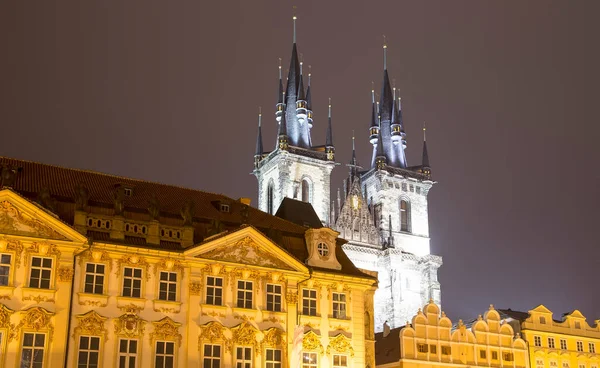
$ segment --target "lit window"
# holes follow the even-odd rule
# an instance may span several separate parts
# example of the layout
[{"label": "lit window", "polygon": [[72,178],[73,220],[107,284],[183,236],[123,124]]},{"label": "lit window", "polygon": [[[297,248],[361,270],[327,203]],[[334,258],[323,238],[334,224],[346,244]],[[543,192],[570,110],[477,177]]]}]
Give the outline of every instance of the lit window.
[{"label": "lit window", "polygon": [[402,231],[409,232],[410,230],[410,206],[409,202],[405,200],[401,200],[400,203],[400,230]]},{"label": "lit window", "polygon": [[237,300],[237,307],[240,308],[248,308],[248,309],[252,308],[252,295],[253,283],[250,281],[238,281]]},{"label": "lit window", "polygon": [[595,344],[590,342],[589,345],[589,352],[591,353],[595,353]]},{"label": "lit window", "polygon": [[142,273],[142,269],[138,268],[124,267],[123,290],[123,296],[128,297],[141,298]]},{"label": "lit window", "polygon": [[567,341],[565,339],[561,339],[560,342],[561,349],[566,350],[567,350]]},{"label": "lit window", "polygon": [[548,340],[548,346],[549,348],[554,349],[555,347],[555,339],[553,337],[549,337]]},{"label": "lit window", "polygon": [[203,368],[220,368],[221,350],[221,345],[214,345],[206,344],[204,345]]},{"label": "lit window", "polygon": [[206,304],[217,305],[222,305],[223,280],[222,278],[218,277],[213,277],[209,276],[207,279],[206,302]]},{"label": "lit window", "polygon": [[20,367],[23,368],[32,368],[43,367],[44,363],[45,338],[45,334],[41,333],[24,333],[23,338],[22,351]]},{"label": "lit window", "polygon": [[11,263],[11,255],[9,254],[0,254],[0,286],[8,286],[9,280],[10,271]]},{"label": "lit window", "polygon": [[342,319],[346,318],[346,295],[342,293],[333,293],[333,318],[337,318]]},{"label": "lit window", "polygon": [[267,304],[266,308],[268,311],[281,312],[281,285],[271,284],[267,284]]},{"label": "lit window", "polygon": [[315,353],[310,353],[304,352],[302,356],[302,368],[316,368],[318,367],[318,363],[317,354]]},{"label": "lit window", "polygon": [[79,344],[78,361],[77,368],[97,368],[99,364],[100,337],[91,336],[80,336]]},{"label": "lit window", "polygon": [[175,348],[175,343],[170,341],[157,341],[156,343],[155,364],[154,368],[174,368]]},{"label": "lit window", "polygon": [[303,314],[305,315],[316,316],[317,294],[316,290],[308,289],[303,289],[302,293],[303,297],[302,301],[303,303]]},{"label": "lit window", "polygon": [[428,346],[427,344],[419,343],[417,345],[417,349],[419,353],[427,353],[428,351]]},{"label": "lit window", "polygon": [[281,350],[277,349],[266,349],[266,368],[281,368],[282,366],[282,357]]},{"label": "lit window", "polygon": [[135,368],[137,361],[137,349],[138,341],[134,339],[119,339],[119,351],[118,355],[119,363],[118,368]]},{"label": "lit window", "polygon": [[442,355],[451,355],[451,347],[449,346],[442,346],[441,349]]},{"label": "lit window", "polygon": [[577,351],[579,352],[583,352],[583,342],[581,341],[577,341]]},{"label": "lit window", "polygon": [[333,368],[341,368],[348,367],[348,363],[347,356],[343,355],[333,355]]},{"label": "lit window", "polygon": [[480,350],[480,359],[486,359],[486,351],[484,350]]},{"label": "lit window", "polygon": [[539,347],[541,347],[541,337],[539,336],[534,336],[534,346]]},{"label": "lit window", "polygon": [[29,287],[32,288],[50,289],[50,285],[52,272],[52,258],[32,257],[31,269],[30,276]]},{"label": "lit window", "polygon": [[318,252],[321,257],[325,257],[328,256],[329,252],[329,248],[328,245],[322,242],[320,242],[319,244],[318,242],[317,248]]},{"label": "lit window", "polygon": [[503,355],[503,360],[508,362],[513,361],[513,354],[509,352],[504,352]]},{"label": "lit window", "polygon": [[237,347],[236,352],[236,364],[235,368],[252,368],[252,348],[248,347]]},{"label": "lit window", "polygon": [[170,272],[160,271],[159,296],[159,300],[172,301],[176,301],[177,279],[177,272]]},{"label": "lit window", "polygon": [[103,294],[104,274],[105,269],[105,265],[101,264],[87,263],[86,266],[85,279],[84,292],[92,294]]}]

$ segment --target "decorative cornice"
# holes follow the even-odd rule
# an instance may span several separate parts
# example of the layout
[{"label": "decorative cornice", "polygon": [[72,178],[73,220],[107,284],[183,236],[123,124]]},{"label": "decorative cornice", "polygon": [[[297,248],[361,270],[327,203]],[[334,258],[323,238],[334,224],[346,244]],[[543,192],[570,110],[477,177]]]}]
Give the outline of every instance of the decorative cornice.
[{"label": "decorative cornice", "polygon": [[17,327],[17,329],[32,329],[36,331],[40,331],[44,330],[48,331],[49,342],[51,342],[53,338],[54,327],[51,322],[51,318],[56,314],[48,311],[43,308],[39,307],[33,307],[20,313],[24,316],[23,317]]},{"label": "decorative cornice", "polygon": [[321,343],[320,338],[314,331],[311,330],[304,334],[302,342],[302,349],[308,351],[315,351],[322,355],[324,354],[324,349]]},{"label": "decorative cornice", "polygon": [[351,340],[343,334],[339,333],[341,334],[336,335],[332,340],[331,338],[326,350],[327,355],[331,354],[332,350],[339,353],[344,353],[348,354],[352,357],[354,357],[354,350],[351,344]]},{"label": "decorative cornice", "polygon": [[166,317],[156,322],[151,322],[154,326],[154,331],[150,334],[151,340],[172,340],[177,341],[179,347],[181,346],[182,336],[179,332],[179,328],[181,325],[181,323],[174,322],[170,317]]},{"label": "decorative cornice", "polygon": [[150,265],[145,258],[136,254],[130,255],[125,255],[120,259],[117,260],[117,266],[116,273],[118,277],[121,277],[121,271],[123,267],[128,266],[142,268],[145,270],[145,277],[148,282],[150,278],[150,273],[149,271]]},{"label": "decorative cornice", "polygon": [[107,339],[107,331],[105,327],[105,322],[108,318],[100,315],[93,310],[85,314],[77,316],[79,324],[74,330],[75,336],[78,336],[84,334],[86,335],[101,336]]},{"label": "decorative cornice", "polygon": [[3,304],[0,303],[0,328],[6,329],[8,332],[8,340],[9,342],[17,337],[17,329],[14,324],[12,324],[10,320],[13,313],[14,315],[14,311],[10,309]]}]

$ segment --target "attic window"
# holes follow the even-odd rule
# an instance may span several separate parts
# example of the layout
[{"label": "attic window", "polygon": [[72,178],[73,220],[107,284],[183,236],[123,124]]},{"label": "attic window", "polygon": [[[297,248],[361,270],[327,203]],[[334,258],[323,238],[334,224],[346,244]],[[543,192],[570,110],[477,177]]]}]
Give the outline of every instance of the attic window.
[{"label": "attic window", "polygon": [[322,242],[318,244],[317,248],[318,252],[321,257],[325,257],[328,256],[329,252],[329,248],[328,245]]},{"label": "attic window", "polygon": [[133,193],[133,190],[130,188],[124,188],[124,195],[128,197],[131,197]]},{"label": "attic window", "polygon": [[220,212],[222,212],[229,213],[230,211],[230,206],[227,204],[220,204]]},{"label": "attic window", "polygon": [[575,327],[576,329],[580,329],[581,327],[580,322],[578,321],[575,322]]},{"label": "attic window", "polygon": [[546,321],[545,317],[541,316],[539,320],[540,320],[540,324],[545,324],[546,322]]}]

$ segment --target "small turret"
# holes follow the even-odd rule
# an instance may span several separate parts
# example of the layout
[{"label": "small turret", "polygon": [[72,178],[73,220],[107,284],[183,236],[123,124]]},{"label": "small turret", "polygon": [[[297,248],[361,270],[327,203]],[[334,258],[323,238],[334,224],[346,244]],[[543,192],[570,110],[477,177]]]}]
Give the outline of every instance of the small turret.
[{"label": "small turret", "polygon": [[330,162],[334,160],[335,153],[335,149],[333,145],[332,129],[331,112],[331,98],[329,98],[328,115],[328,123],[326,135],[326,150],[327,158]]},{"label": "small turret", "polygon": [[287,123],[286,125],[286,114],[282,114],[281,119],[281,121],[279,125],[278,138],[278,149],[283,150],[287,150],[288,148]]},{"label": "small turret", "polygon": [[311,90],[311,67],[309,64],[308,69],[308,83],[306,95],[307,109],[307,117],[308,125],[309,129],[312,129],[313,125],[313,113],[312,109]]},{"label": "small turret", "polygon": [[403,149],[406,149],[407,143],[406,139],[406,135],[404,127],[402,113],[401,98],[399,95],[398,100],[398,123],[400,127],[400,129],[402,140]]},{"label": "small turret", "polygon": [[[382,135],[380,129],[380,133],[378,135],[376,150],[375,165],[377,169],[384,169],[387,163],[387,159],[384,152]],[[379,116],[379,120],[381,119]]]},{"label": "small turret", "polygon": [[[399,117],[398,112],[398,107],[396,104],[396,87],[393,87],[393,99],[392,106],[391,129],[391,138],[393,143],[396,144],[400,143],[402,139],[401,125],[399,121],[398,122]],[[398,99],[398,104],[400,101]]]},{"label": "small turret", "polygon": [[426,127],[424,122],[423,127],[423,142],[422,163],[422,173],[426,175],[430,178],[431,176],[431,169],[429,161],[427,146],[426,139]]},{"label": "small turret", "polygon": [[371,123],[369,129],[370,137],[369,139],[371,144],[374,146],[378,143],[377,142],[379,131],[379,127],[377,119],[378,113],[377,109],[376,108],[375,97],[374,84],[372,81],[372,88],[371,92],[372,98],[372,110]]},{"label": "small turret", "polygon": [[[302,125],[307,121],[307,104],[303,81],[303,63],[304,62],[300,61],[300,70],[298,87],[296,105],[296,114],[298,122]],[[302,56],[300,58],[302,61]]]},{"label": "small turret", "polygon": [[277,122],[281,122],[281,116],[284,114],[285,110],[285,93],[283,88],[282,75],[282,60],[283,59],[279,58],[278,73],[279,71],[279,80],[278,97],[276,107],[276,118]]},{"label": "small turret", "polygon": [[262,137],[261,126],[261,109],[259,106],[258,123],[258,130],[257,137],[255,154],[254,158],[255,168],[257,168],[262,158],[264,150],[263,149]]}]

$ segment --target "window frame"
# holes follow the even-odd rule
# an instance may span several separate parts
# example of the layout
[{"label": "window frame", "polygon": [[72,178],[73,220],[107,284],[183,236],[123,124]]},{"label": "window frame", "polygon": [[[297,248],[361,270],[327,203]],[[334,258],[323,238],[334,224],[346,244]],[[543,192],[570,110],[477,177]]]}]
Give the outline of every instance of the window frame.
[{"label": "window frame", "polygon": [[[224,304],[224,278],[219,276],[213,276],[207,275],[205,282],[205,296],[204,301],[206,305],[223,306]],[[219,304],[214,303],[215,297],[214,293],[218,288],[221,292]],[[209,285],[209,279],[215,279],[215,285]],[[216,280],[222,281],[220,286],[216,285]],[[213,303],[208,303],[209,297],[213,298]],[[209,288],[213,290],[213,295],[209,295]]]},{"label": "window frame", "polygon": [[[108,267],[106,263],[100,262],[89,262],[87,261],[83,263],[82,272],[83,270],[83,279],[81,283],[81,289],[82,293],[86,294],[95,295],[108,295],[107,291],[108,287],[107,283],[108,281],[107,269]],[[104,266],[104,272],[102,275],[103,279],[102,286],[102,293],[99,294],[94,292],[90,293],[86,291],[87,282],[86,281],[88,275],[87,266],[90,265],[95,265],[95,269],[98,266]],[[96,286],[96,278],[99,274],[94,271],[93,276],[94,274],[94,286]]]},{"label": "window frame", "polygon": [[[27,284],[26,288],[32,289],[47,290],[55,290],[55,271],[57,262],[56,257],[50,256],[40,255],[36,254],[31,256],[29,260]],[[49,269],[43,266],[43,260],[48,259],[52,262],[50,269],[50,275],[48,288],[44,288],[40,287],[42,280],[42,271]],[[38,287],[31,286],[32,278],[32,273],[34,268],[40,270],[40,275],[38,285]],[[42,260],[41,266],[33,266],[34,259],[38,258]]]},{"label": "window frame", "polygon": [[[93,338],[98,339],[98,350],[93,350],[89,347],[85,350],[88,354],[88,360],[89,358],[89,353],[96,351],[98,355],[97,360],[97,367],[102,367],[102,355],[103,337],[96,335],[83,334],[77,335],[76,360],[76,367],[81,367],[80,359],[81,349],[82,351],[81,344],[81,339],[85,337],[90,339],[89,343],[91,346],[91,339]],[[89,360],[87,366],[85,367],[89,367]]]},{"label": "window frame", "polygon": [[541,347],[542,345],[542,343],[541,336],[535,335],[534,338],[534,346],[537,347]]},{"label": "window frame", "polygon": [[[209,343],[206,343],[202,344],[202,352],[200,366],[204,368],[206,361],[206,359],[208,359],[211,367],[212,368],[215,362],[218,362],[218,367],[222,367],[223,356],[222,351],[223,353],[223,347],[221,344]],[[217,356],[212,355],[208,356],[206,354],[206,349],[207,345],[211,347],[211,354],[214,353],[214,348],[217,347],[219,348],[219,355]]]},{"label": "window frame", "polygon": [[596,353],[595,344],[594,342],[588,342],[588,349],[590,353],[594,353],[594,354]]},{"label": "window frame", "polygon": [[577,352],[584,352],[584,346],[583,341],[580,340],[576,342],[576,348]]},{"label": "window frame", "polygon": [[426,343],[417,343],[417,353],[425,354],[429,352],[429,345]]},{"label": "window frame", "polygon": [[[240,279],[236,283],[236,308],[249,309],[253,309],[254,305],[254,292],[255,290],[253,281]],[[241,283],[243,282],[244,288],[240,288]],[[244,294],[241,300],[240,298],[240,293]],[[248,285],[250,285],[250,289],[247,289]],[[250,306],[248,306],[248,301],[250,302]],[[241,301],[242,306],[239,305]],[[249,300],[247,299],[249,295]]]},{"label": "window frame", "polygon": [[[347,355],[343,354],[333,354],[332,359],[332,368],[348,368],[349,366],[349,360]],[[336,357],[341,358],[345,358],[345,365],[340,365],[342,364],[341,361],[336,365],[335,360]]]},{"label": "window frame", "polygon": [[548,337],[547,339],[548,347],[551,349],[555,349],[555,338],[553,337]]},{"label": "window frame", "polygon": [[560,339],[560,344],[561,350],[568,350],[568,346],[567,341],[566,339]]},{"label": "window frame", "polygon": [[[273,283],[267,283],[265,287],[266,292],[265,307],[266,310],[272,312],[283,312],[283,287],[281,284]],[[273,299],[272,304],[274,309],[269,309],[269,298],[271,295]],[[270,293],[269,289],[270,285],[274,289],[279,287],[279,292],[271,291]],[[279,296],[279,309],[275,308],[276,305],[275,300]]]},{"label": "window frame", "polygon": [[[283,368],[283,362],[284,358],[283,355],[283,351],[284,350],[271,347],[265,349],[265,353],[264,357],[265,363],[265,368]],[[273,357],[270,361],[268,357],[270,351],[274,352],[273,353]],[[275,352],[279,352],[279,361],[275,360],[275,356],[276,356]]]},{"label": "window frame", "polygon": [[[177,367],[178,363],[177,358],[177,349],[178,351],[177,341],[166,339],[155,339],[157,340],[152,339],[153,347],[153,351],[152,368],[163,368],[157,365],[157,358],[159,357],[158,348],[158,343],[164,343],[165,353],[159,354],[164,357],[172,356],[166,353],[168,344],[173,344],[173,355],[172,353],[173,361],[173,368]],[[163,360],[163,366],[165,366],[165,362]]]},{"label": "window frame", "polygon": [[[125,368],[129,368],[129,359],[128,358],[135,357],[135,362],[134,367],[138,368],[140,360],[140,352],[139,354],[140,346],[140,338],[130,338],[126,336],[116,336],[117,343],[116,354],[116,358],[117,360],[115,366],[120,368],[120,359],[123,355],[126,359]],[[130,348],[131,341],[136,341],[136,350],[134,354],[128,351],[124,353],[120,351],[121,345],[121,341],[128,341],[127,350],[131,349]]]},{"label": "window frame", "polygon": [[[180,272],[172,270],[168,270],[160,269],[157,273],[157,285],[156,300],[163,302],[179,302],[180,289],[178,285],[182,280]],[[174,274],[175,276],[175,281],[167,280],[161,280],[163,272],[169,275]],[[166,295],[167,299],[161,299],[161,286],[164,282],[167,286]],[[175,286],[174,298],[176,299],[172,300],[168,299],[170,294],[169,286]]]},{"label": "window frame", "polygon": [[[140,267],[136,267],[127,265],[123,267],[121,274],[122,279],[121,280],[121,297],[130,298],[141,299],[145,299],[145,295],[144,268]],[[133,284],[133,280],[139,279],[134,276],[134,272],[132,272],[132,276],[125,276],[126,269],[132,269],[133,271],[140,270],[141,274],[139,278],[140,281],[140,296],[138,297],[129,295],[125,295],[125,284],[126,278],[132,278],[131,292],[132,295],[134,290]]]},{"label": "window frame", "polygon": [[[411,218],[411,204],[410,199],[405,197],[401,197],[400,199],[399,206],[400,222],[399,231],[407,233],[412,233]],[[404,202],[406,205],[404,209],[403,206]]]},{"label": "window frame", "polygon": [[[302,306],[301,304],[302,311],[302,315],[311,316],[318,316],[319,314],[319,297],[317,289],[309,288],[303,288],[302,291]],[[309,301],[314,301],[314,308],[311,305],[308,306],[308,313],[305,312],[305,308],[304,303],[305,299]],[[314,292],[314,298],[311,296],[306,297],[304,294],[305,291],[309,292]],[[313,309],[314,309],[314,313],[314,314],[309,313]]]},{"label": "window frame", "polygon": [[[340,292],[332,292],[332,318],[339,319],[348,319],[348,308],[347,302],[346,293]],[[336,300],[336,296],[344,300]],[[336,310],[336,303],[337,305],[339,310]],[[339,315],[340,312],[341,314],[343,309],[343,315]],[[340,307],[344,307],[341,310]]]},{"label": "window frame", "polygon": [[[233,367],[236,368],[238,367],[238,363],[242,364],[241,368],[245,368],[245,364],[249,362],[251,368],[252,368],[254,364],[253,351],[254,350],[251,346],[247,346],[241,345],[235,347],[235,352],[233,357],[234,363]],[[246,359],[245,354],[247,350],[245,349],[250,349],[250,356],[249,361]],[[238,353],[239,349],[242,349],[242,356],[241,361],[238,357]]]},{"label": "window frame", "polygon": [[[319,367],[319,356],[317,352],[311,351],[304,351],[303,350],[301,359],[301,363],[300,363],[302,368],[315,368]],[[306,354],[307,355],[314,356],[315,360],[315,362],[306,363],[304,362]]]},{"label": "window frame", "polygon": [[[42,367],[46,366],[47,359],[48,353],[47,355],[48,343],[48,333],[44,331],[28,330],[22,331],[21,335],[19,347],[19,356],[21,360],[21,364],[23,363],[23,354],[26,348],[31,348],[35,352],[36,348],[35,343],[35,335],[44,335],[44,344],[42,348],[43,355],[42,360]],[[26,347],[24,343],[25,336],[29,334],[33,335],[33,345],[30,347]],[[33,366],[30,363],[29,367]],[[20,365],[17,367],[22,367]]]},{"label": "window frame", "polygon": [[1,285],[0,283],[0,288],[5,287],[13,287],[14,283],[13,274],[16,267],[15,266],[15,259],[16,257],[15,252],[7,251],[3,251],[1,252],[0,253],[0,262],[3,255],[4,256],[5,255],[10,257],[10,259],[9,263],[0,263],[0,267],[6,267],[8,268],[7,277],[7,284],[5,285]]}]

